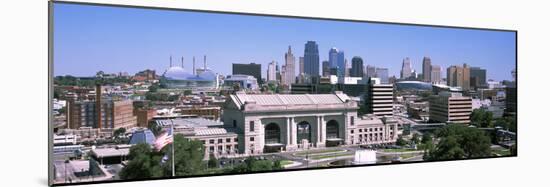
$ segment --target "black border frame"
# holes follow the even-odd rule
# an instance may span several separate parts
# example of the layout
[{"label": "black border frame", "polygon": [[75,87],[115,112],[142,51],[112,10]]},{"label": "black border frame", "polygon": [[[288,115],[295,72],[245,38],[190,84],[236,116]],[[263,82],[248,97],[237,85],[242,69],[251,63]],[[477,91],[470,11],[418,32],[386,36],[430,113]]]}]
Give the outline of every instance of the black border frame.
[{"label": "black border frame", "polygon": [[[61,0],[49,0],[48,3],[48,85],[48,175],[48,186],[67,186],[112,183],[117,183],[143,181],[148,181],[172,179],[178,179],[204,177],[229,176],[265,173],[273,173],[286,172],[319,170],[343,168],[366,167],[392,165],[399,165],[423,163],[444,162],[453,161],[476,160],[503,158],[517,158],[519,154],[504,156],[494,156],[478,158],[458,159],[451,159],[432,161],[418,161],[391,163],[384,163],[368,165],[330,166],[332,167],[308,168],[289,169],[279,170],[254,172],[214,174],[202,175],[194,175],[170,177],[165,177],[141,179],[114,180],[104,181],[65,183],[53,183],[53,161],[50,159],[53,152],[53,142],[51,141],[53,136],[53,120],[52,116],[53,96],[53,56],[54,52],[53,45],[53,32],[54,18],[53,4],[71,4],[91,6],[144,9],[157,10],[182,11],[204,13],[227,14],[237,15],[258,16],[285,18],[305,19],[314,20],[337,21],[363,23],[386,24],[393,25],[416,26],[425,27],[446,28],[490,31],[511,32],[515,33],[515,44],[516,90],[518,86],[518,30],[486,28],[442,25],[436,25],[412,23],[377,21],[349,19],[318,17],[283,15],[257,13],[237,12],[213,10],[205,10],[181,8],[174,8],[150,6],[112,4],[85,2],[76,2]],[[516,145],[519,145],[519,129],[517,129],[516,136]],[[517,125],[519,113],[519,109],[516,113],[516,123]],[[517,95],[516,97],[516,106],[517,104]]]}]

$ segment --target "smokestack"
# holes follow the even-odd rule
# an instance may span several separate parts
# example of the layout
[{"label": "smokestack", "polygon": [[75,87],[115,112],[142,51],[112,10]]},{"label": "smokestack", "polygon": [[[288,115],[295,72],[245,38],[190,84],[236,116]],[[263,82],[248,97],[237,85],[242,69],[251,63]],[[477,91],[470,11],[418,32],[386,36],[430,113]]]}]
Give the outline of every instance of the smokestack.
[{"label": "smokestack", "polygon": [[102,127],[102,123],[101,106],[101,100],[102,92],[101,88],[102,88],[101,84],[96,84],[96,105],[95,107],[97,119],[97,128],[101,129]]},{"label": "smokestack", "polygon": [[184,58],[182,55],[181,60],[181,67],[184,68]]},{"label": "smokestack", "polygon": [[193,68],[192,72],[193,70],[193,75],[197,74],[194,72],[196,71],[195,68],[195,56],[193,56]]},{"label": "smokestack", "polygon": [[204,66],[203,70],[206,71],[207,66],[206,59],[206,55],[204,55]]},{"label": "smokestack", "polygon": [[172,67],[172,55],[170,55],[170,67]]}]

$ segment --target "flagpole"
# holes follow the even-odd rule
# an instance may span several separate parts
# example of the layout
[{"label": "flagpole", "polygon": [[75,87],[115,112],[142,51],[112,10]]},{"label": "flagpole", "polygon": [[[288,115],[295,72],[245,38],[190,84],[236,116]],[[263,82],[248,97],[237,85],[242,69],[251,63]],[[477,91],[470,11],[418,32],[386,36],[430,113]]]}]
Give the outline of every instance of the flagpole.
[{"label": "flagpole", "polygon": [[174,147],[175,149],[174,145],[175,141],[174,143],[174,133],[173,128],[174,124],[173,119],[169,119],[171,120],[171,126],[172,142],[172,160],[171,158],[172,162],[172,177],[175,177],[175,154]]}]

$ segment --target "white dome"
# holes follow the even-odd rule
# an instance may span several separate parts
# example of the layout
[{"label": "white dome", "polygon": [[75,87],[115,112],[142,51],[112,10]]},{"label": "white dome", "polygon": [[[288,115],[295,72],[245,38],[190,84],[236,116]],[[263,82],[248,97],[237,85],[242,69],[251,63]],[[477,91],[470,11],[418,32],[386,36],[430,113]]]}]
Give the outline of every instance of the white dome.
[{"label": "white dome", "polygon": [[175,67],[171,67],[165,71],[167,72],[164,73],[164,77],[168,79],[179,80],[184,80],[188,79],[192,75],[184,70],[182,67],[174,66]]}]

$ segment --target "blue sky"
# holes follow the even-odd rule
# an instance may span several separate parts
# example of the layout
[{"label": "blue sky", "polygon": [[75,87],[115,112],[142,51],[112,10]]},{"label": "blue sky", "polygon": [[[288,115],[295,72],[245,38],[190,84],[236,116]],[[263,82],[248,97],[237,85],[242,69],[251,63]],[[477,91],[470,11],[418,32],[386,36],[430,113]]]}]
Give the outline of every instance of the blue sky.
[{"label": "blue sky", "polygon": [[180,65],[183,55],[185,68],[191,71],[193,55],[197,58],[197,65],[202,65],[202,56],[207,55],[208,66],[216,72],[226,75],[231,73],[231,63],[261,63],[264,78],[268,62],[275,60],[280,65],[284,64],[284,54],[290,44],[296,57],[303,56],[305,42],[309,40],[315,41],[319,44],[320,60],[328,60],[329,48],[334,47],[344,51],[349,62],[354,55],[362,57],[365,64],[389,68],[390,74],[398,76],[403,58],[410,57],[414,70],[421,71],[421,61],[424,56],[430,56],[433,64],[442,65],[442,76],[446,77],[446,67],[464,63],[487,69],[487,79],[503,80],[511,78],[511,71],[515,66],[515,33],[509,32],[398,25],[287,18],[160,10],[66,4],[54,4],[54,75],[90,76],[101,70],[111,73],[126,72],[132,74],[145,69],[154,69],[161,75],[169,65],[169,58],[172,54],[174,64]]}]

